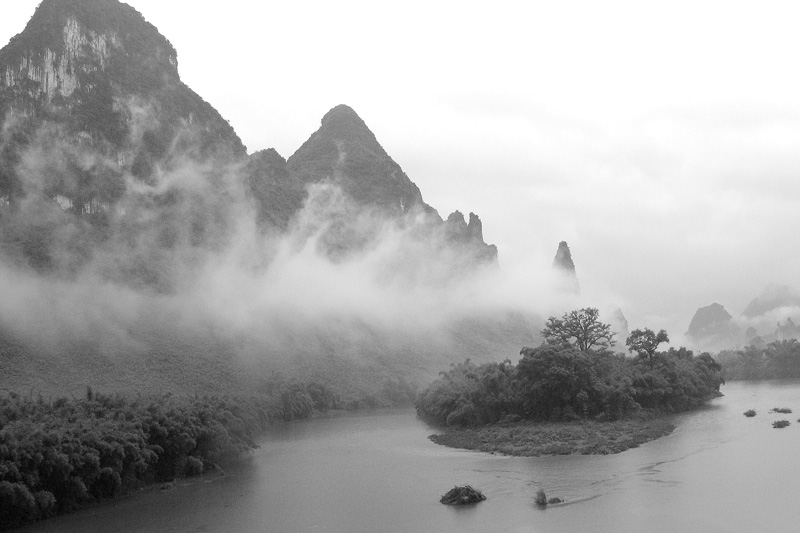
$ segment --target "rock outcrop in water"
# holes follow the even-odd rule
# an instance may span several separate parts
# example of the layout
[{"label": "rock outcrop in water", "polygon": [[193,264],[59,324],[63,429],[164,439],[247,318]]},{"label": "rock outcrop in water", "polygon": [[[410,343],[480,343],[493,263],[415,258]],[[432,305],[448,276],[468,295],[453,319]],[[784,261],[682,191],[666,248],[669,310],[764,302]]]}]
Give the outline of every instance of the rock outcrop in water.
[{"label": "rock outcrop in water", "polygon": [[456,486],[440,498],[440,503],[448,505],[464,505],[477,503],[486,500],[486,498],[480,490],[475,489],[469,485],[463,486]]}]

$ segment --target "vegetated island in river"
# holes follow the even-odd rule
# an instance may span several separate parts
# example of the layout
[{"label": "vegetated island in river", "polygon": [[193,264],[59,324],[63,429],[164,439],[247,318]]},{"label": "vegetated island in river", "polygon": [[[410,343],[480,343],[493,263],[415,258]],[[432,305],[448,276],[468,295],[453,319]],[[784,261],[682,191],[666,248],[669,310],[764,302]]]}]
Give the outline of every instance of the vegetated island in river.
[{"label": "vegetated island in river", "polygon": [[452,447],[522,456],[618,453],[668,434],[675,429],[668,415],[698,407],[710,399],[721,395],[720,365],[706,352],[696,356],[685,348],[657,351],[658,345],[669,340],[665,331],[634,330],[625,343],[637,355],[632,358],[612,352],[613,336],[609,326],[597,320],[597,309],[588,308],[566,314],[560,319],[551,317],[542,333],[546,341],[537,348],[523,348],[517,366],[508,361],[477,366],[468,360],[452,367],[418,396],[416,407],[419,417],[446,428],[444,433],[431,436],[433,442]]}]

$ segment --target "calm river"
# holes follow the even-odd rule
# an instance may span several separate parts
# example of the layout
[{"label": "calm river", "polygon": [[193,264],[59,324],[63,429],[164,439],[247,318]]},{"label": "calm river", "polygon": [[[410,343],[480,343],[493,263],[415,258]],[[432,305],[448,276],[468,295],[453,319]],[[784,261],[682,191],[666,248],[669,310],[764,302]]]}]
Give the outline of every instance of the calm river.
[{"label": "calm river", "polygon": [[[710,402],[708,408],[676,417],[678,428],[672,435],[617,455],[516,458],[449,449],[434,444],[426,438],[433,431],[409,410],[340,415],[287,425],[266,438],[251,458],[217,479],[180,484],[174,490],[146,492],[24,529],[42,532],[350,532],[574,532],[585,531],[612,532],[800,532],[800,381],[785,382],[731,383],[722,388],[726,396]],[[470,484],[482,490],[489,499],[466,509],[441,505],[438,498],[456,484]],[[541,510],[532,503],[536,491],[541,486],[549,496],[565,499],[567,503]],[[794,415],[769,414],[771,407],[792,407]],[[772,420],[789,419],[793,425],[783,429],[772,429]],[[756,418],[746,418],[741,413],[750,408],[758,410]]]}]

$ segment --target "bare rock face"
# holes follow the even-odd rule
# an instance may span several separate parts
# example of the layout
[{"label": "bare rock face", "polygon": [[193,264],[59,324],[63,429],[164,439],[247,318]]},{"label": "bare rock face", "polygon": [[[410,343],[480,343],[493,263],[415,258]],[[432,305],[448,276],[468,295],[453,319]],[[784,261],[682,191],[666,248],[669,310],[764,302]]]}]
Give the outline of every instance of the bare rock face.
[{"label": "bare rock face", "polygon": [[566,273],[569,274],[575,275],[576,270],[568,244],[566,241],[560,241],[556,255],[553,262],[553,267]]},{"label": "bare rock face", "polygon": [[52,197],[61,196],[67,204],[82,212],[87,205],[112,205],[121,195],[121,183],[107,177],[125,171],[146,182],[152,181],[156,166],[167,165],[177,148],[181,156],[198,160],[245,157],[246,150],[230,125],[207,103],[180,80],[176,50],[166,39],[133,8],[116,0],[43,0],[23,32],[13,38],[0,52],[0,121],[4,123],[0,167],[0,196],[10,203],[31,189],[16,169],[25,149],[46,134],[55,137],[66,152],[78,152],[91,148],[104,157],[104,168],[93,174],[87,171],[80,179],[64,179],[41,192]]},{"label": "bare rock face", "polygon": [[473,213],[469,213],[469,222],[467,223],[463,215],[460,211],[456,211],[447,217],[447,219],[444,224],[446,238],[451,245],[471,249],[477,259],[487,262],[492,262],[497,260],[497,249],[495,245],[490,245],[485,243],[483,235],[482,223],[479,217]]},{"label": "bare rock face", "polygon": [[576,294],[580,294],[580,288],[573,259],[568,245],[566,241],[560,241],[556,255],[553,262],[553,267],[560,275],[560,289],[566,292],[570,292]]}]

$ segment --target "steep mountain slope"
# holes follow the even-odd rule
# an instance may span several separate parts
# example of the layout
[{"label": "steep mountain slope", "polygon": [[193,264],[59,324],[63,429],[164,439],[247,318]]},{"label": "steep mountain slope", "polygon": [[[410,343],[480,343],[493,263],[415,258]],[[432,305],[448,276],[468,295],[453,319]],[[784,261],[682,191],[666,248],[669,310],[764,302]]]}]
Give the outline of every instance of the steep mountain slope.
[{"label": "steep mountain slope", "polygon": [[[176,52],[170,43],[133,8],[116,0],[43,0],[26,27],[0,51],[0,248],[12,262],[43,271],[73,275],[93,259],[103,255],[123,268],[110,268],[110,278],[131,280],[134,284],[170,285],[164,278],[170,254],[187,242],[192,248],[218,243],[230,224],[224,204],[229,202],[223,172],[212,170],[243,159],[247,153],[238,136],[218,112],[180,80]],[[181,173],[204,187],[216,189],[216,195],[202,194],[197,187],[175,186],[174,175]],[[138,243],[144,241],[160,243],[142,254]],[[192,165],[200,167],[190,175],[184,171]]]},{"label": "steep mountain slope", "polygon": [[[454,262],[470,264],[494,263],[497,258],[497,248],[484,242],[482,223],[477,215],[470,213],[469,224],[458,210],[443,221],[435,209],[425,202],[419,189],[385,150],[363,120],[347,105],[338,105],[325,114],[317,131],[286,161],[273,149],[252,155],[246,168],[247,179],[257,203],[260,221],[285,230],[308,197],[308,189],[313,186],[325,185],[341,191],[353,204],[334,209],[337,220],[323,238],[323,243],[334,256],[361,249],[375,237],[374,232],[381,221],[393,221],[401,225],[416,224],[422,220],[425,239],[440,239],[444,253],[454,255]],[[371,223],[366,225],[359,219],[368,213]],[[331,204],[323,207],[330,211]],[[329,197],[327,202],[336,201]]]},{"label": "steep mountain slope", "polygon": [[423,201],[419,188],[411,181],[401,168],[386,152],[364,122],[352,109],[345,105],[337,105],[322,118],[321,127],[287,160],[287,168],[301,183],[305,184],[329,180],[338,185],[360,205],[378,207],[394,214],[404,214],[417,207],[433,214],[433,209]]},{"label": "steep mountain slope", "polygon": [[321,128],[287,161],[272,148],[247,157],[244,146],[223,117],[179,79],[176,50],[136,10],[116,0],[44,0],[23,32],[0,51],[0,293],[0,388],[74,394],[91,385],[104,390],[190,393],[256,387],[272,372],[325,377],[346,368],[337,385],[355,398],[380,391],[384,382],[399,377],[425,381],[454,361],[514,358],[521,346],[535,344],[541,321],[516,309],[482,308],[467,283],[496,270],[497,248],[484,242],[481,219],[456,212],[443,221],[352,108],[338,106],[323,117]]},{"label": "steep mountain slope", "polygon": [[23,189],[12,150],[35,140],[36,132],[46,125],[57,130],[60,139],[77,147],[90,145],[108,157],[109,172],[92,172],[82,167],[85,175],[78,185],[62,183],[53,186],[48,192],[66,199],[80,211],[93,202],[112,203],[120,196],[122,187],[118,180],[99,175],[126,171],[145,181],[151,180],[154,171],[176,153],[197,159],[243,157],[247,152],[233,129],[216,110],[182,82],[178,73],[177,53],[170,43],[133,8],[116,0],[43,0],[23,32],[15,37],[0,52],[0,117],[6,118],[4,157],[0,161],[0,195],[13,201]]},{"label": "steep mountain slope", "polygon": [[553,267],[560,276],[560,287],[562,291],[578,294],[580,293],[580,288],[573,259],[567,241],[561,241],[553,261]]}]

